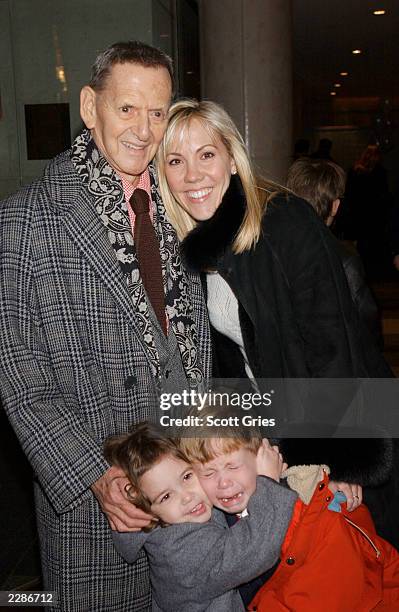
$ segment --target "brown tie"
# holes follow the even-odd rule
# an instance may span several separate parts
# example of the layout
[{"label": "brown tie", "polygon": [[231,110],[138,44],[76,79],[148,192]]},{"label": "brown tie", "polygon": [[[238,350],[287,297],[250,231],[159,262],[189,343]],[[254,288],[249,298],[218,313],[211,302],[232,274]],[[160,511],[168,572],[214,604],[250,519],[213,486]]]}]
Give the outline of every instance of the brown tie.
[{"label": "brown tie", "polygon": [[165,335],[167,335],[164,294],[161,262],[159,246],[159,242],[155,233],[154,228],[149,215],[149,197],[146,191],[138,188],[134,192],[130,199],[130,203],[135,214],[134,235],[134,239],[140,273],[148,297]]}]

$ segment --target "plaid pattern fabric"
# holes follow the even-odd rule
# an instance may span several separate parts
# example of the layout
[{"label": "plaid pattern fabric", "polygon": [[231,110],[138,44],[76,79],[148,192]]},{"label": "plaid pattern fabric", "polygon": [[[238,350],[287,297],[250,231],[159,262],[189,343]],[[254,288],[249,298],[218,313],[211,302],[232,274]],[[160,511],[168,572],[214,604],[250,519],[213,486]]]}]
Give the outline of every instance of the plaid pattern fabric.
[{"label": "plaid pattern fabric", "polygon": [[[56,591],[73,599],[61,603],[61,610],[97,612],[101,610],[147,610],[147,604],[139,594],[144,574],[144,563],[129,568],[111,552],[108,528],[101,515],[89,487],[108,467],[103,458],[101,444],[107,436],[127,430],[132,423],[153,416],[157,402],[157,386],[152,373],[150,355],[146,352],[127,286],[104,227],[66,152],[51,162],[42,179],[4,201],[0,206],[1,262],[0,382],[3,405],[49,501],[42,494],[37,498],[44,572]],[[198,351],[201,356],[206,379],[210,376],[210,345],[208,323],[199,278],[188,273],[191,302],[198,335]],[[102,600],[102,594],[109,589],[116,594],[113,608]],[[128,576],[129,593],[121,580],[118,588],[119,577]],[[84,595],[85,604],[72,600]]]},{"label": "plaid pattern fabric", "polygon": [[44,582],[43,589],[57,592],[58,604],[49,609],[65,612],[140,612],[151,610],[150,584],[147,559],[143,550],[134,565],[130,565],[123,560],[114,547],[109,526],[100,510],[97,502],[93,498],[68,513],[56,515],[39,485],[35,485],[35,495],[37,519],[41,546],[41,558]]}]

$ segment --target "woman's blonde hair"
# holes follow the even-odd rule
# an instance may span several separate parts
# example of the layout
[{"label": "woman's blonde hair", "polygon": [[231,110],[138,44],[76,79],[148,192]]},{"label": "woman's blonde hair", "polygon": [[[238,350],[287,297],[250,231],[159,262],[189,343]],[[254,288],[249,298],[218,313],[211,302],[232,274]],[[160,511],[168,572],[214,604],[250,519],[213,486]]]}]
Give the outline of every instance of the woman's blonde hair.
[{"label": "woman's blonde hair", "polygon": [[273,184],[262,180],[257,184],[245,144],[236,126],[226,111],[217,103],[210,101],[199,101],[192,99],[183,99],[173,104],[169,111],[169,123],[156,157],[157,162],[160,192],[169,218],[181,241],[194,228],[197,222],[184,210],[173,195],[167,183],[165,169],[168,154],[175,143],[183,140],[192,121],[196,120],[206,129],[213,141],[218,137],[223,143],[234,162],[243,187],[246,199],[246,211],[241,225],[233,243],[233,249],[234,253],[240,253],[253,247],[258,241],[261,231],[261,223],[265,204],[272,192],[281,191],[279,187]]}]

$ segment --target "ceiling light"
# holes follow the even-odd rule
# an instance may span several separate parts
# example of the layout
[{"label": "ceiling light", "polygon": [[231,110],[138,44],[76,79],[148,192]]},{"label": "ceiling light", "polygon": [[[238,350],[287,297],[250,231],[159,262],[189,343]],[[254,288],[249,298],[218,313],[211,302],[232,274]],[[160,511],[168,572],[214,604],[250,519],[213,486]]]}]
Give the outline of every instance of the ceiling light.
[{"label": "ceiling light", "polygon": [[342,86],[341,85],[340,83],[334,83],[334,87],[338,88]]},{"label": "ceiling light", "polygon": [[336,96],[336,92],[335,91],[331,91],[330,94],[332,96]]},{"label": "ceiling light", "polygon": [[340,76],[348,76],[348,72],[346,71],[342,71],[341,73],[340,71]]},{"label": "ceiling light", "polygon": [[383,15],[387,12],[383,9],[379,10],[374,10],[373,13],[375,15]]},{"label": "ceiling light", "polygon": [[360,54],[363,52],[359,49],[354,49],[353,51],[352,49],[352,54]]}]

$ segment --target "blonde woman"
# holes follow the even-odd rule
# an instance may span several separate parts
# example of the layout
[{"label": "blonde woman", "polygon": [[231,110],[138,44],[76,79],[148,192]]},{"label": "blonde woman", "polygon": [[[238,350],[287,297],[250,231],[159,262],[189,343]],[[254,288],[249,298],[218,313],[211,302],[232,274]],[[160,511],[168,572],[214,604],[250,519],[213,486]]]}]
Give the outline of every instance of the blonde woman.
[{"label": "blonde woman", "polygon": [[[188,266],[204,273],[208,310],[213,332],[214,375],[226,378],[256,377],[261,388],[261,378],[312,378],[391,377],[392,373],[362,324],[352,300],[333,235],[308,203],[279,186],[256,178],[244,143],[234,123],[221,106],[209,101],[181,100],[171,106],[168,126],[157,156],[160,188],[169,217],[182,241],[182,253]],[[389,480],[386,485],[366,492],[366,502],[372,513],[379,533],[394,545],[399,546],[397,522],[399,484]],[[391,454],[384,455],[385,442],[381,440],[382,459],[372,451],[366,438],[363,447],[360,440],[353,440],[352,456],[366,465],[371,458],[382,466],[379,483],[386,481],[391,469]],[[351,398],[350,389],[348,395],[325,393],[313,400],[313,406],[330,411],[338,424]],[[345,489],[349,507],[357,507],[362,492],[338,486]],[[323,456],[326,440],[313,439],[307,446],[311,456],[319,450]],[[347,454],[336,439],[332,453],[344,463]],[[342,481],[348,477],[343,464],[343,472],[335,471],[332,479]],[[359,474],[357,485],[377,485]],[[306,435],[309,435],[309,415],[306,404],[305,409]]]},{"label": "blonde woman", "polygon": [[157,156],[160,190],[170,219],[182,241],[182,249],[187,265],[206,274],[206,290],[210,321],[215,331],[215,360],[218,376],[259,378],[290,377],[366,377],[390,376],[390,370],[377,350],[363,338],[363,330],[350,296],[345,276],[333,237],[308,203],[279,186],[256,178],[244,143],[234,123],[222,107],[212,101],[181,100],[171,106],[168,126]]}]

